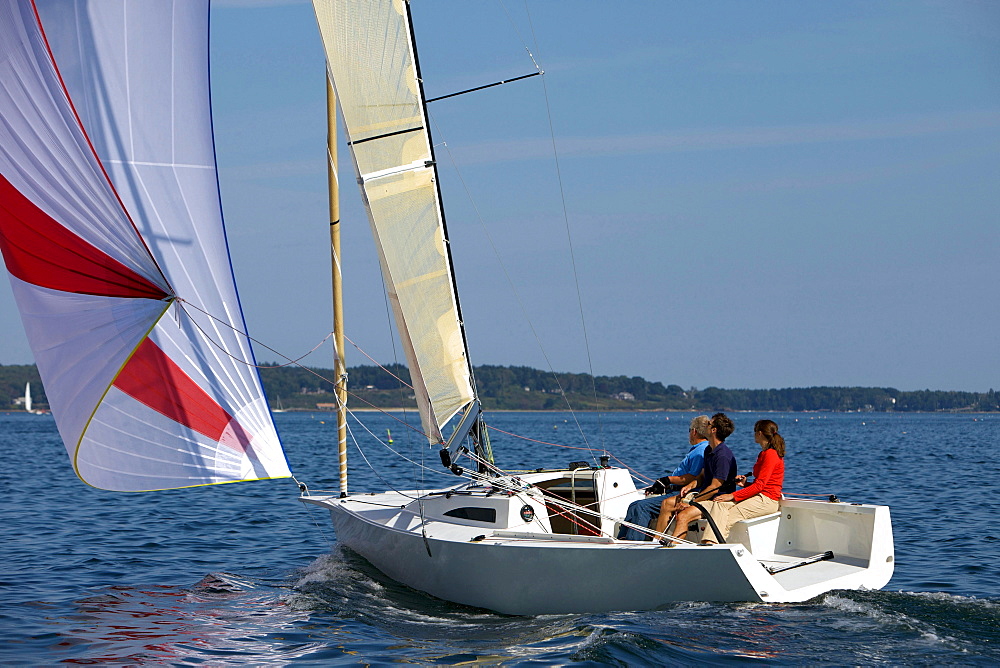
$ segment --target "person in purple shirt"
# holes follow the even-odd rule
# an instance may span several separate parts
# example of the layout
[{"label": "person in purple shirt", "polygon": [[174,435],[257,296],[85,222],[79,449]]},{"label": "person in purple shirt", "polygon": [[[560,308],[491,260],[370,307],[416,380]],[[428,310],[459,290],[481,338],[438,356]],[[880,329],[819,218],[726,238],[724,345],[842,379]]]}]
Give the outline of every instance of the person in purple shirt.
[{"label": "person in purple shirt", "polygon": [[[678,497],[669,497],[663,501],[655,530],[664,533],[673,511],[677,512],[675,525],[672,535],[680,539],[686,535],[688,523],[701,517],[701,510],[688,504],[695,502],[707,501],[719,494],[727,494],[735,491],[737,480],[737,465],[735,457],[724,441],[734,430],[734,423],[723,413],[718,413],[712,416],[709,431],[709,447],[705,453],[703,469],[695,479],[685,485]],[[683,498],[693,490],[697,493],[685,503]]]},{"label": "person in purple shirt", "polygon": [[[690,450],[671,474],[658,479],[646,491],[647,497],[631,503],[627,509],[625,521],[645,528],[659,515],[662,503],[666,497],[665,493],[675,486],[685,485],[694,479],[702,471],[704,454],[709,445],[708,437],[710,424],[708,416],[699,416],[690,421],[689,436]],[[651,539],[651,535],[622,524],[618,534],[618,540],[632,540],[639,541]]]}]

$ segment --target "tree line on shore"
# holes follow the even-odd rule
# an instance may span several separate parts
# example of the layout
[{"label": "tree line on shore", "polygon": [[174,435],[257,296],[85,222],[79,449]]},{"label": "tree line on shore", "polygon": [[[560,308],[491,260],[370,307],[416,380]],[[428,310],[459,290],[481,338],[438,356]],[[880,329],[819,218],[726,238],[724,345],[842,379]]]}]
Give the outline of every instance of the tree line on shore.
[{"label": "tree line on shore", "polygon": [[[900,391],[893,388],[825,387],[762,389],[683,388],[675,384],[666,385],[636,376],[593,376],[583,373],[554,373],[523,366],[484,365],[475,367],[475,377],[480,397],[486,410],[637,410],[685,410],[712,412],[721,410],[776,411],[885,411],[908,412],[958,411],[981,412],[1000,411],[1000,396],[992,389],[985,393],[934,390]],[[312,410],[334,403],[332,370],[320,368],[282,367],[265,363],[260,372],[265,391],[273,407],[296,410]],[[399,408],[415,406],[408,369],[397,363],[382,368],[370,364],[348,368],[349,404],[355,407]],[[0,365],[0,407],[15,411],[27,382],[31,382],[35,405],[45,405],[47,400],[35,365]]]}]

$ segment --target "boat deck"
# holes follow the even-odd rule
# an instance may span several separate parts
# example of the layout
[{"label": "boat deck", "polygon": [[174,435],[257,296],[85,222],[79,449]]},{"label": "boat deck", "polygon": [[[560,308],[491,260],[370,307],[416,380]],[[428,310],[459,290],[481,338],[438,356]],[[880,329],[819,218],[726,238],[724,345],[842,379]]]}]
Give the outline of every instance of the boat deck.
[{"label": "boat deck", "polygon": [[[825,582],[862,573],[868,568],[868,564],[861,560],[842,557],[836,557],[832,560],[818,561],[773,574],[772,577],[783,587],[789,591],[812,586],[821,582]],[[814,555],[806,554],[799,555],[769,555],[758,559],[762,566],[770,568],[780,568],[799,563]]]}]

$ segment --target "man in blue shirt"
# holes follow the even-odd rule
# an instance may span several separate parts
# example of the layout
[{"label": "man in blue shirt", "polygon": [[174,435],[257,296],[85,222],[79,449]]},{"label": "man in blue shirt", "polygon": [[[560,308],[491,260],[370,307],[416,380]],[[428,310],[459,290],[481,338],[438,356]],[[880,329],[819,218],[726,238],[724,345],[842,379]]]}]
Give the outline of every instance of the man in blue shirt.
[{"label": "man in blue shirt", "polygon": [[[711,500],[715,495],[731,493],[736,490],[737,466],[735,456],[724,441],[734,430],[733,421],[723,413],[718,413],[712,416],[709,436],[709,448],[705,451],[703,471],[683,488],[679,497],[672,497],[663,501],[656,529],[660,533],[664,533],[671,513],[676,509],[677,513],[673,536],[683,538],[686,534],[689,523],[702,517],[701,509],[687,504]],[[684,496],[693,490],[697,491],[695,496],[686,502],[675,500]]]},{"label": "man in blue shirt", "polygon": [[[630,503],[624,521],[647,528],[653,519],[657,518],[661,511],[661,504],[667,497],[665,493],[675,485],[682,486],[695,479],[703,467],[704,454],[709,445],[708,439],[710,423],[708,416],[699,416],[690,421],[689,436],[690,450],[672,473],[657,480],[646,490],[647,498]],[[622,525],[619,531],[618,539],[639,541],[652,539],[650,534]]]}]

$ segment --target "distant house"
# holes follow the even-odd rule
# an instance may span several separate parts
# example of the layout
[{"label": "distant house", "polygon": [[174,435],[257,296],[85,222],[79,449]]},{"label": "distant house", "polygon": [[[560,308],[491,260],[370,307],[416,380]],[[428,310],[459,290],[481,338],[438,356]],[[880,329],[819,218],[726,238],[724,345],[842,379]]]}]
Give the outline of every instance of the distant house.
[{"label": "distant house", "polygon": [[613,399],[624,401],[635,401],[635,397],[632,393],[628,392],[622,392],[612,395]]}]

